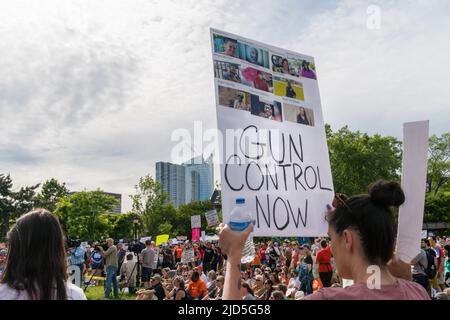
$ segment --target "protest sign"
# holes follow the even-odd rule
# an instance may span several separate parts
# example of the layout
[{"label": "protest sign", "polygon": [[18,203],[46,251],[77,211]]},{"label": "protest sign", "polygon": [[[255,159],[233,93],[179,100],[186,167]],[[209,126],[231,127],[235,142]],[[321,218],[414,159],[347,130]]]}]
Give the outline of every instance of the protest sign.
[{"label": "protest sign", "polygon": [[201,216],[199,215],[194,215],[196,216],[191,216],[191,229],[200,229],[201,227]]},{"label": "protest sign", "polygon": [[220,222],[219,219],[218,215],[217,210],[210,210],[205,213],[205,217],[207,221],[207,226],[210,227],[219,225]]},{"label": "protest sign", "polygon": [[204,243],[206,240],[206,232],[205,231],[201,231],[201,239]]},{"label": "protest sign", "polygon": [[420,253],[420,243],[422,232],[426,184],[428,143],[429,121],[420,121],[416,122],[405,123],[403,129],[403,148],[402,171],[401,185],[405,195],[405,203],[399,209],[399,215],[397,241],[397,255],[403,261],[408,263]]},{"label": "protest sign", "polygon": [[254,230],[254,236],[324,236],[327,231],[327,224],[324,218],[328,204],[331,204],[334,195],[328,151],[314,59],[305,55],[267,45],[229,33],[211,29],[212,50],[215,82],[217,118],[218,122],[222,189],[222,201],[223,219],[225,223],[229,223],[229,215],[235,205],[236,198],[245,198],[246,204],[253,212],[256,223]]},{"label": "protest sign", "polygon": [[156,245],[158,246],[162,244],[162,243],[166,243],[168,241],[169,237],[169,235],[167,234],[163,235],[158,235],[156,238]]},{"label": "protest sign", "polygon": [[141,237],[140,240],[141,243],[145,244],[146,239],[147,240],[151,240],[152,237],[150,236],[146,236],[148,237]]},{"label": "protest sign", "polygon": [[195,258],[195,253],[193,249],[194,248],[189,248],[191,249],[185,249],[182,254],[181,263],[186,264],[192,262],[194,262]]},{"label": "protest sign", "polygon": [[200,239],[200,229],[196,228],[198,229],[192,229],[192,239],[193,243],[195,241],[199,241]]},{"label": "protest sign", "polygon": [[422,230],[421,235],[421,239],[427,239],[428,235],[427,230]]}]

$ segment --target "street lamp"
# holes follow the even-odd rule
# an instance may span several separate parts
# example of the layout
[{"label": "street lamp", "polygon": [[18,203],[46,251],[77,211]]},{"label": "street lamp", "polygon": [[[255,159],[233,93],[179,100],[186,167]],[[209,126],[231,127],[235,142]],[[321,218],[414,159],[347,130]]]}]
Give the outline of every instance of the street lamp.
[{"label": "street lamp", "polygon": [[137,218],[133,220],[134,228],[134,240],[137,241],[137,229],[139,222],[139,218],[138,220]]}]

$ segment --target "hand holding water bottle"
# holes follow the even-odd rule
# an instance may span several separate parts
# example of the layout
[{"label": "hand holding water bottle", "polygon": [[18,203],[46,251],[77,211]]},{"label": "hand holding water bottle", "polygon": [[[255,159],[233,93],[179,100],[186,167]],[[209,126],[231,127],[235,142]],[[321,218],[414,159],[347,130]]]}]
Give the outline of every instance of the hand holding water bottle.
[{"label": "hand holding water bottle", "polygon": [[241,260],[243,250],[246,242],[249,236],[253,230],[253,224],[251,224],[243,231],[234,231],[226,224],[220,224],[218,228],[219,234],[219,246],[223,253],[227,255],[229,259],[235,258]]},{"label": "hand holding water bottle", "polygon": [[253,226],[255,222],[251,211],[245,204],[245,198],[237,198],[235,207],[230,214],[230,220],[229,225],[222,227],[220,231],[222,243],[218,242],[223,251],[224,250],[227,255],[233,255],[233,257],[239,253],[242,263],[247,263],[253,261],[255,254],[255,250],[252,236],[250,235],[253,230]]}]

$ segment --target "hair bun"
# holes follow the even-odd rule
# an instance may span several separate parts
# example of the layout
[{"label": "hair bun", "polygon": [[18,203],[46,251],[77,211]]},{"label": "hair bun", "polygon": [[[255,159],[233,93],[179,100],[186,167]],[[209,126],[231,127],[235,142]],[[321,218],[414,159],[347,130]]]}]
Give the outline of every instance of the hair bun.
[{"label": "hair bun", "polygon": [[405,199],[404,193],[399,183],[392,181],[378,181],[374,183],[369,187],[369,194],[373,202],[388,207],[393,206],[397,207],[404,203]]}]

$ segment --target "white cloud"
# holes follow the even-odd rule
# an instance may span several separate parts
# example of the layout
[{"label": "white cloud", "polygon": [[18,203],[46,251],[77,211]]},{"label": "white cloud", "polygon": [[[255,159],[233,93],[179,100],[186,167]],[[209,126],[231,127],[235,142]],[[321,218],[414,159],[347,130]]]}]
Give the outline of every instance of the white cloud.
[{"label": "white cloud", "polygon": [[[349,124],[351,128],[369,132],[401,136],[401,122],[429,118],[432,133],[441,133],[448,129],[449,109],[445,88],[450,67],[447,61],[450,44],[443,40],[450,30],[450,23],[446,16],[450,5],[442,1],[339,1],[271,1],[113,1],[2,1],[0,8],[0,124],[0,172],[10,172],[18,184],[31,184],[52,177],[65,181],[75,190],[99,188],[128,195],[140,176],[154,172],[154,162],[169,159],[171,146],[170,133],[181,126],[192,131],[194,120],[203,120],[205,129],[216,127],[216,123],[209,27],[214,27],[267,43],[312,55],[316,58],[325,120],[335,126]],[[373,3],[381,7],[381,29],[371,31],[366,28],[367,6]],[[128,200],[124,209],[130,209]]]}]

